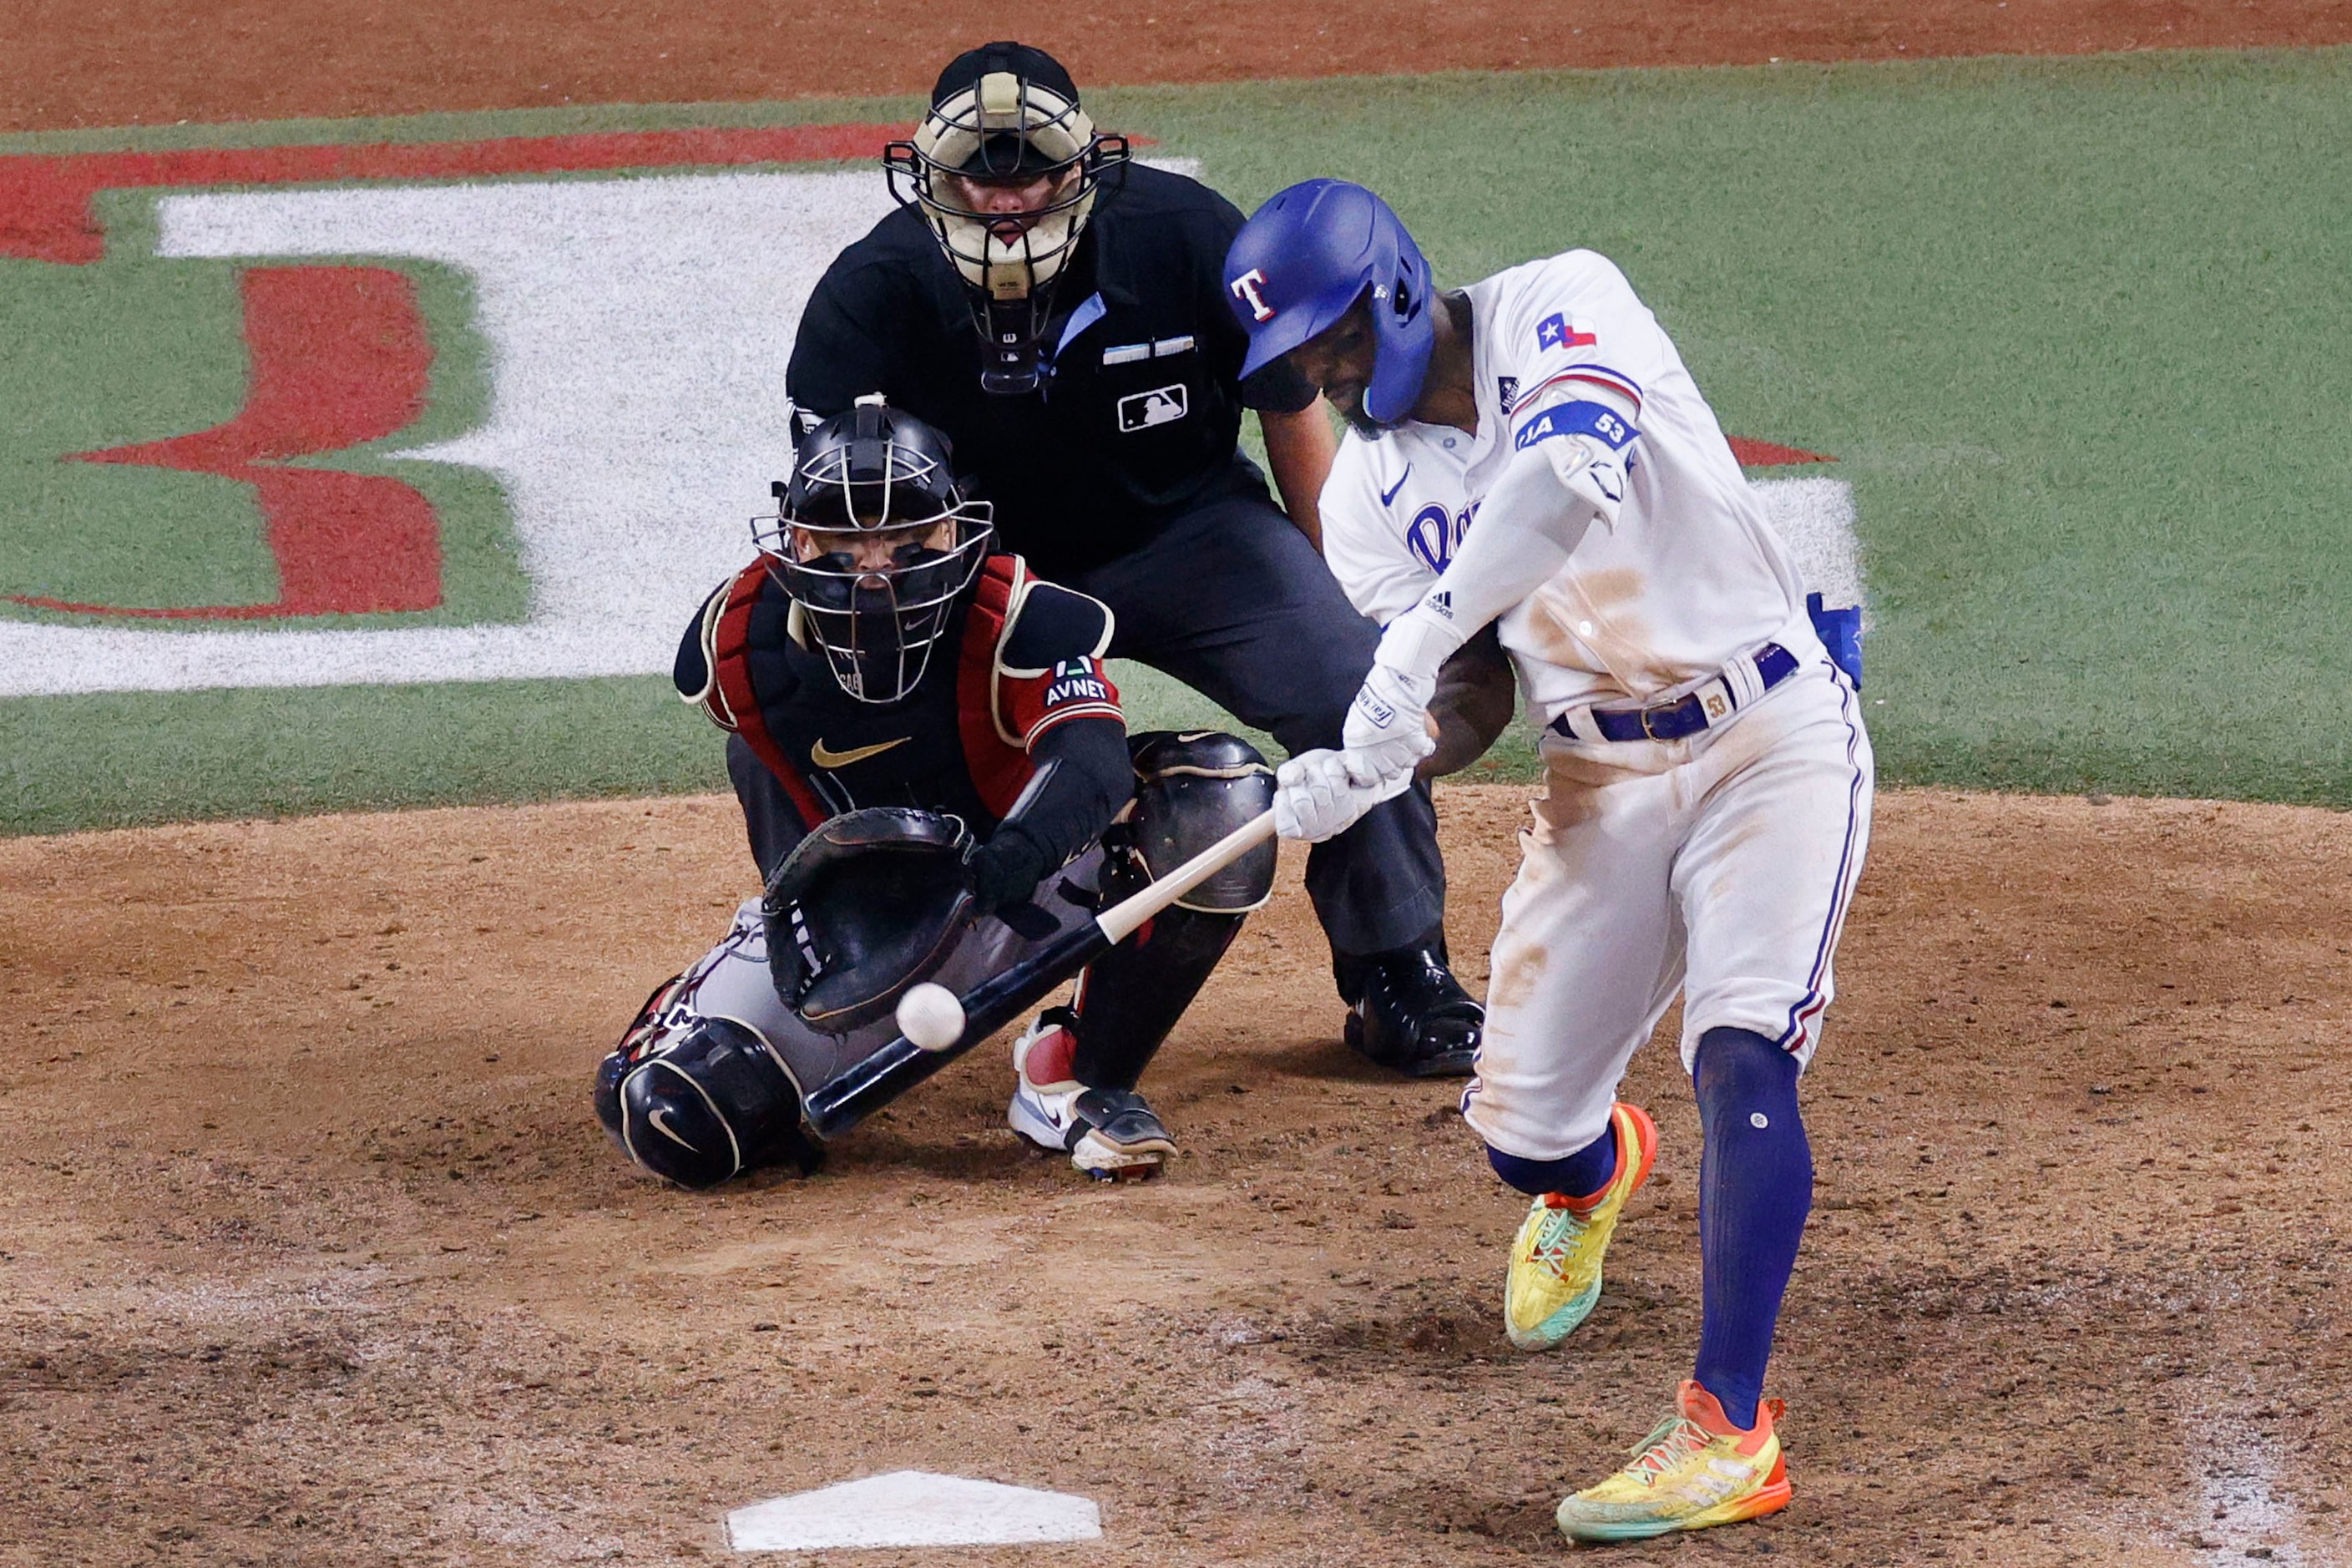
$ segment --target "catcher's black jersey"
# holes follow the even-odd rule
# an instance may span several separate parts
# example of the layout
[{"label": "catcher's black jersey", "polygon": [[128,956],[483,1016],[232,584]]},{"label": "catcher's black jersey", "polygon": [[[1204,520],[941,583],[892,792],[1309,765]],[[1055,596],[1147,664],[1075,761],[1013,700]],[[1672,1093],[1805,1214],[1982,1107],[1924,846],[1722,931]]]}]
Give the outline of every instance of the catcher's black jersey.
[{"label": "catcher's black jersey", "polygon": [[1224,300],[1222,264],[1243,215],[1198,181],[1135,165],[1108,181],[1068,268],[1055,283],[1055,317],[1043,341],[1049,373],[1037,391],[1012,395],[981,389],[982,348],[966,289],[918,212],[900,208],[841,253],[820,280],[802,319],[786,384],[801,411],[830,416],[875,391],[949,435],[961,469],[993,504],[1000,536],[1049,575],[1062,575],[1122,555],[1153,535],[1171,515],[1224,492],[1265,493],[1264,479],[1235,447],[1244,405],[1291,412],[1309,405],[1315,393],[1281,363],[1239,381],[1247,342]]},{"label": "catcher's black jersey", "polygon": [[1029,577],[1017,558],[997,554],[989,560],[913,690],[896,701],[881,705],[852,699],[838,684],[822,650],[793,636],[791,600],[757,562],[712,593],[682,641],[674,674],[678,689],[724,728],[740,732],[783,785],[804,830],[829,816],[863,806],[900,805],[954,814],[984,838],[1030,779],[1029,752],[1045,735],[1064,723],[1088,719],[1122,722],[1117,694],[1100,662],[1112,628],[1109,613],[1094,599]]}]

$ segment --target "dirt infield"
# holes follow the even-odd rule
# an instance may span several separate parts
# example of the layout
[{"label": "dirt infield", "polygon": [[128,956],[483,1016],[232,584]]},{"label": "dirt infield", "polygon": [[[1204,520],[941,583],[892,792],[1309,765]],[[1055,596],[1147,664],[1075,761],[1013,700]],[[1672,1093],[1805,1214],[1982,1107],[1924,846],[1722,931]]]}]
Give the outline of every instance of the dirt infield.
[{"label": "dirt infield", "polygon": [[227,0],[198,6],[161,0],[14,0],[0,64],[0,131],[619,102],[732,101],[926,91],[943,60],[985,36],[1016,37],[1054,48],[1084,86],[1451,69],[1748,63],[2200,47],[2294,47],[2352,42],[2352,0],[1658,0],[1643,5],[1478,0],[1440,7],[1402,0],[1330,0],[1311,6],[1227,0],[1110,5],[1009,0],[980,16],[963,6],[882,5],[879,0],[730,0],[656,9],[582,0]]},{"label": "dirt infield", "polygon": [[[0,1565],[719,1563],[727,1508],[865,1472],[925,1467],[1088,1493],[1105,1506],[1101,1546],[872,1557],[916,1563],[1485,1564],[1558,1561],[1552,1500],[1606,1468],[1658,1417],[1697,1332],[1696,1122],[1670,1049],[1638,1058],[1627,1091],[1658,1111],[1666,1150],[1622,1235],[1596,1318],[1556,1357],[1520,1358],[1498,1333],[1499,1257],[1516,1216],[1440,1087],[1398,1084],[1346,1054],[1293,864],[1151,1080],[1186,1152],[1159,1184],[1101,1191],[1021,1147],[1001,1121],[1009,1072],[996,1049],[955,1068],[848,1139],[825,1173],[689,1198],[635,1176],[588,1117],[588,1072],[648,985],[715,935],[749,875],[731,802],[701,799],[407,814],[0,842],[0,975],[16,1026],[0,1209]],[[1820,1066],[1806,1088],[1821,1186],[1774,1366],[1799,1500],[1760,1525],[1620,1551],[1626,1561],[1796,1553],[1819,1563],[2344,1563],[2352,1348],[2338,1205],[2351,1196],[2352,817],[2273,807],[1897,793],[1885,796]],[[658,12],[565,0],[164,4],[152,0],[18,0],[0,58],[0,131],[622,101],[736,100],[915,90],[982,26],[951,7],[711,5]],[[1053,6],[1011,0],[983,27],[1054,46],[1087,85],[1459,68],[1747,62],[2352,42],[2352,0],[2065,0],[1600,5]],[[1444,795],[1460,952],[1483,954],[1525,791],[1498,786]]]},{"label": "dirt infield", "polygon": [[[1552,1560],[1549,1504],[1648,1429],[1696,1333],[1696,1117],[1669,1047],[1643,1052],[1630,1082],[1665,1130],[1660,1173],[1633,1205],[1596,1319],[1556,1358],[1520,1358],[1497,1332],[1498,1258],[1516,1215],[1439,1086],[1391,1082],[1342,1050],[1295,868],[1162,1058],[1154,1090],[1187,1152],[1159,1184],[1102,1191],[1018,1145],[1001,1120],[1009,1071],[996,1048],[959,1065],[845,1142],[828,1173],[693,1198],[634,1176],[586,1115],[589,1069],[647,986],[718,931],[749,873],[730,801],[695,799],[243,824],[0,843],[0,958],[19,1049],[1,1089],[11,1178],[0,1193],[0,1563],[381,1563],[722,1561],[726,1508],[862,1472],[929,1467],[1082,1491],[1104,1501],[1107,1543],[1019,1553],[1020,1562],[1481,1563]],[[1787,1400],[1797,1505],[1771,1521],[1625,1555],[1796,1552],[1818,1563],[2335,1561],[2352,1367],[2338,1207],[2350,1197],[2345,967],[2352,935],[2352,819],[2315,810],[1897,793],[1886,796],[1809,1105],[1822,1184],[1771,1381]],[[1462,950],[1483,952],[1524,791],[1495,785],[1443,797]]]}]

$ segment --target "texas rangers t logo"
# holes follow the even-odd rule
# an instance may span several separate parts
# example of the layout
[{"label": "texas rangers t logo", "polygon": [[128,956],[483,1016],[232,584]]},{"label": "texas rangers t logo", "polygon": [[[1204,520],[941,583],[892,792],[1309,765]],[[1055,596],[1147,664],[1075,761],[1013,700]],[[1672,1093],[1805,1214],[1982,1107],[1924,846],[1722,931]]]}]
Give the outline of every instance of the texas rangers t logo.
[{"label": "texas rangers t logo", "polygon": [[1263,300],[1259,290],[1267,282],[1262,269],[1253,268],[1232,280],[1230,287],[1232,292],[1249,305],[1255,321],[1263,321],[1271,318],[1275,312]]}]

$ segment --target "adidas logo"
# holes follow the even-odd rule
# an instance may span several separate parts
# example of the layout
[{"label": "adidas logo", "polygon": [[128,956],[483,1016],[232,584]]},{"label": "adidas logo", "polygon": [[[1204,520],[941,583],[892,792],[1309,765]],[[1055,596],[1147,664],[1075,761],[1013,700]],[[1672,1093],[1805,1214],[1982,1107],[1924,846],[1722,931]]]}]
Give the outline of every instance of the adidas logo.
[{"label": "adidas logo", "polygon": [[1442,591],[1429,595],[1424,602],[1436,613],[1450,622],[1454,617],[1450,591]]}]

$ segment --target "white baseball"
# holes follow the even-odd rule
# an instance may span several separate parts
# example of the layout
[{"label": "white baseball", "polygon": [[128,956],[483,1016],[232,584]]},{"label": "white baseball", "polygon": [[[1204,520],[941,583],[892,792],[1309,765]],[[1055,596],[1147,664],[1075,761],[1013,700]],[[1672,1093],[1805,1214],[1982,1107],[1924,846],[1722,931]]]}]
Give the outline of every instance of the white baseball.
[{"label": "white baseball", "polygon": [[943,1051],[953,1047],[964,1031],[967,1017],[959,998],[949,989],[935,983],[924,982],[912,986],[902,997],[896,1009],[896,1020],[902,1036],[918,1047],[928,1051]]}]

